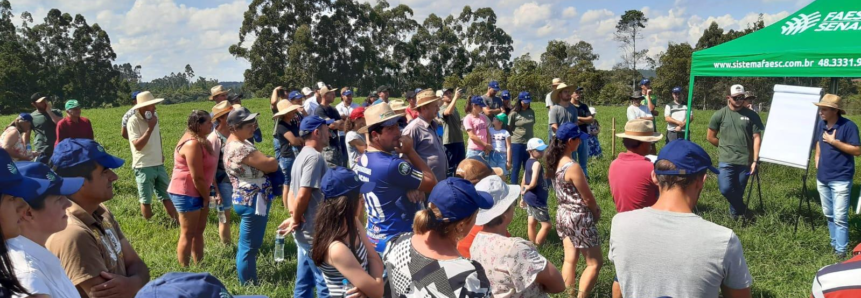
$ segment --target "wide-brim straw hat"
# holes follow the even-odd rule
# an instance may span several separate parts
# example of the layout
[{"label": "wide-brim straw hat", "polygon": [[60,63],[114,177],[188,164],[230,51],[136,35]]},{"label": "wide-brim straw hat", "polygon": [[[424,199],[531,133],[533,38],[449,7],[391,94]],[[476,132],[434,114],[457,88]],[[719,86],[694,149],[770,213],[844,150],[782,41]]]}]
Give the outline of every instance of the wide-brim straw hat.
[{"label": "wide-brim straw hat", "polygon": [[299,110],[298,109],[302,106],[292,104],[290,101],[286,100],[280,100],[276,105],[278,112],[273,115],[273,119],[278,118],[287,114],[293,111]]},{"label": "wide-brim straw hat", "polygon": [[428,104],[438,102],[440,99],[432,89],[426,89],[419,92],[416,96],[416,108],[427,105]]},{"label": "wide-brim straw hat", "polygon": [[212,117],[211,117],[213,122],[220,117],[227,114],[233,109],[233,108],[232,104],[231,106],[228,101],[222,101],[222,102],[215,104],[212,109]]},{"label": "wide-brim straw hat", "polygon": [[226,94],[230,92],[232,90],[230,89],[224,90],[222,85],[217,85],[211,88],[211,95],[209,96],[209,100],[212,100],[215,99],[213,98],[222,94]]},{"label": "wide-brim straw hat", "polygon": [[832,94],[825,94],[822,98],[820,102],[812,104],[821,107],[826,107],[833,108],[839,110],[840,114],[845,114],[846,112],[843,107],[842,98],[839,96]]},{"label": "wide-brim straw hat", "polygon": [[627,122],[625,126],[625,132],[616,134],[617,137],[631,139],[639,141],[652,143],[657,142],[663,139],[663,135],[655,131],[653,122],[650,120],[640,119],[636,119]]},{"label": "wide-brim straw hat", "polygon": [[358,133],[363,134],[368,132],[368,128],[376,124],[383,123],[394,119],[398,119],[403,116],[395,113],[388,104],[379,104],[373,105],[365,109],[364,116],[366,123],[366,125],[358,130]]},{"label": "wide-brim straw hat", "polygon": [[157,104],[162,102],[165,98],[155,98],[149,91],[145,91],[138,94],[136,98],[137,104],[131,108],[137,110],[139,108]]},{"label": "wide-brim straw hat", "polygon": [[407,106],[403,101],[399,100],[389,100],[388,104],[392,110],[396,113],[404,113],[407,108]]},{"label": "wide-brim straw hat", "polygon": [[574,86],[569,86],[565,83],[564,82],[560,82],[557,86],[551,93],[551,99],[555,105],[559,102],[559,93],[562,91],[566,90],[570,93],[574,93],[572,92],[577,88]]}]

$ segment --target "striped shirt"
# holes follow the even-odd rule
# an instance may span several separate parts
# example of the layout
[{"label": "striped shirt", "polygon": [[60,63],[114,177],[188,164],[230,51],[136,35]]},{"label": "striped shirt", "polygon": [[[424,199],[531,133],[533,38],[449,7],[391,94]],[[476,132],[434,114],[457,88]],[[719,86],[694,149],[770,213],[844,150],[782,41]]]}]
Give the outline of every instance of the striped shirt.
[{"label": "striped shirt", "polygon": [[818,298],[838,298],[861,297],[861,267],[861,255],[857,255],[846,262],[830,265],[823,268],[816,274],[812,287],[812,293],[811,297]]},{"label": "striped shirt", "polygon": [[[347,289],[343,282],[345,278],[335,267],[324,262],[319,268],[327,285],[329,291],[330,297],[344,297]],[[350,248],[361,265],[364,271],[368,273],[367,251],[362,241],[358,241],[358,246],[355,248]]]}]

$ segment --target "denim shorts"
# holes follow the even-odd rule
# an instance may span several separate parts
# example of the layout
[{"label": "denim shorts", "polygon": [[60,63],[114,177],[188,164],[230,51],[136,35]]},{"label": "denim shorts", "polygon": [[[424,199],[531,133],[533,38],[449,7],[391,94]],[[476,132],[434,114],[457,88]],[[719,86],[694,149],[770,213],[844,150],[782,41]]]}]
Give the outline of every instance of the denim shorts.
[{"label": "denim shorts", "polygon": [[295,157],[278,157],[279,166],[285,178],[283,185],[289,187],[291,180],[291,173],[292,167],[295,161]]},{"label": "denim shorts", "polygon": [[539,222],[550,222],[550,219],[548,207],[535,207],[527,205],[527,212],[528,216],[532,217]]},{"label": "denim shorts", "polygon": [[203,205],[203,201],[201,197],[194,197],[169,193],[170,199],[173,203],[176,209],[179,213],[183,213],[197,211],[202,209]]},{"label": "denim shorts", "polygon": [[228,182],[229,183],[218,183],[219,192],[222,194],[222,202],[221,206],[226,210],[227,209],[231,209],[233,208],[232,199],[233,191],[232,184]]}]

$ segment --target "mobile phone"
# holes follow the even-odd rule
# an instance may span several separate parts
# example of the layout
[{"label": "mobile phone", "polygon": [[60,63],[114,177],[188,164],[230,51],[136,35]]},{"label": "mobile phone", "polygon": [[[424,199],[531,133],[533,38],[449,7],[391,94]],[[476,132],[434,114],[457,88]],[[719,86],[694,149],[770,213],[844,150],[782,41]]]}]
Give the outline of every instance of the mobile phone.
[{"label": "mobile phone", "polygon": [[153,115],[151,111],[146,111],[145,114],[145,119],[148,120],[152,119]]}]

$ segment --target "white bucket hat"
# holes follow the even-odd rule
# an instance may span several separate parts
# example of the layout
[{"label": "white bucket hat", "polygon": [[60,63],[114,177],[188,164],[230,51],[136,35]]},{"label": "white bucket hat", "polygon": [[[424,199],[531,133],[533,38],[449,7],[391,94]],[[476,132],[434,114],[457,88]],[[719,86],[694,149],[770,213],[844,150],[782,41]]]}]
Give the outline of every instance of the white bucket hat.
[{"label": "white bucket hat", "polygon": [[494,205],[489,209],[480,209],[476,218],[475,225],[484,225],[501,215],[508,210],[520,195],[520,186],[506,184],[499,176],[491,175],[479,181],[475,186],[476,190],[488,193],[493,197]]}]

